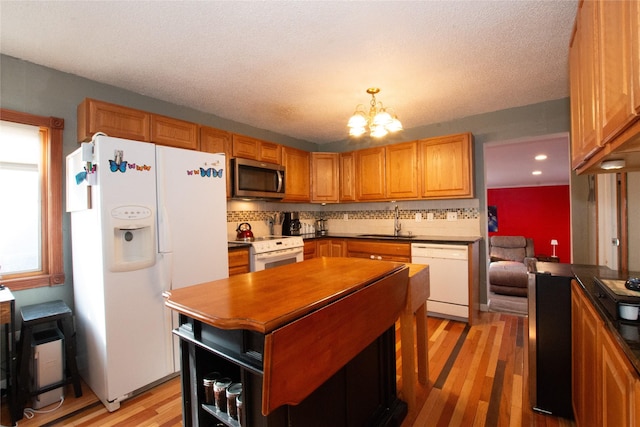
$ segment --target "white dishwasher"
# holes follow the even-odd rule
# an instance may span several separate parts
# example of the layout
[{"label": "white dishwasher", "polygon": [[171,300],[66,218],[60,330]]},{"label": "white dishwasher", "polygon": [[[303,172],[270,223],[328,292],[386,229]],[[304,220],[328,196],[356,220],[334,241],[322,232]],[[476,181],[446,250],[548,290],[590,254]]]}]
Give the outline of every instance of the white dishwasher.
[{"label": "white dishwasher", "polygon": [[412,243],[411,248],[412,263],[429,265],[430,281],[430,296],[427,301],[427,310],[430,315],[442,317],[468,319],[469,313],[469,283],[468,250],[467,245],[420,243]]}]

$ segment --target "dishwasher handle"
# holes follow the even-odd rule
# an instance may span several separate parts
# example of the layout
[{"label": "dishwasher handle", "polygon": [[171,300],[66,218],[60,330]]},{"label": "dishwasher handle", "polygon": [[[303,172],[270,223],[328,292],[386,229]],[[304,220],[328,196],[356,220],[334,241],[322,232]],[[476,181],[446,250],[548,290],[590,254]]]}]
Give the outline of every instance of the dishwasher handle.
[{"label": "dishwasher handle", "polygon": [[466,245],[436,244],[425,244],[415,243],[411,245],[411,254],[412,258],[420,257],[421,258],[443,259],[468,260],[468,250]]}]

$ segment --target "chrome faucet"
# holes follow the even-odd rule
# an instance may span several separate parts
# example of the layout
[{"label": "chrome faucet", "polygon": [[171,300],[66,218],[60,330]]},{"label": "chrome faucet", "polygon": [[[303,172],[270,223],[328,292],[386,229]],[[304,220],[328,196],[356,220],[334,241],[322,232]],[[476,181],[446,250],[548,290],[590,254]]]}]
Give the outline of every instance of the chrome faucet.
[{"label": "chrome faucet", "polygon": [[394,223],[394,236],[398,236],[400,232],[401,228],[401,224],[399,220],[399,210],[398,205],[395,205],[394,212],[395,210]]}]

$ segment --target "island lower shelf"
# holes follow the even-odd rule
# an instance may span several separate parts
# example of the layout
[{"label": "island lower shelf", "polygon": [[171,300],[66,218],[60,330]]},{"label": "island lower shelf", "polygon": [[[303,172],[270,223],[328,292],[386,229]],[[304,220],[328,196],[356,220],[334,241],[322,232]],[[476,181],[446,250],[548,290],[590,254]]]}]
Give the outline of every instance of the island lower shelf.
[{"label": "island lower shelf", "polygon": [[[289,427],[338,426],[399,426],[406,415],[407,405],[397,398],[396,388],[395,347],[395,322],[404,306],[407,293],[408,268],[400,264],[381,261],[359,260],[355,266],[349,261],[311,260],[300,264],[310,263],[309,268],[282,266],[281,275],[315,270],[319,275],[349,266],[363,268],[363,280],[349,279],[354,283],[341,285],[336,298],[330,297],[327,304],[313,304],[314,310],[302,310],[304,314],[291,317],[288,310],[268,316],[265,325],[272,325],[274,320],[283,315],[288,319],[272,329],[261,331],[213,325],[218,321],[213,312],[204,315],[194,307],[178,309],[180,325],[174,332],[180,339],[182,373],[184,425],[207,425]],[[213,371],[242,384],[244,404],[239,421],[205,403],[204,376]],[[263,276],[250,273],[246,279],[255,287]],[[168,298],[174,307],[180,307],[180,297],[178,293]],[[295,282],[308,284],[314,282],[303,277]],[[223,319],[219,324],[226,325],[229,319]],[[294,288],[302,292],[299,283]]]}]

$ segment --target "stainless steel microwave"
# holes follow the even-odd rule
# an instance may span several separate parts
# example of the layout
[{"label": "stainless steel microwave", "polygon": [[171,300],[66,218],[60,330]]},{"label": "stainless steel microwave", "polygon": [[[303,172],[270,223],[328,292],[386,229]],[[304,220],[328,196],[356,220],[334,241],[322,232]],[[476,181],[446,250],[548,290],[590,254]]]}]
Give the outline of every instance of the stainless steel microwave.
[{"label": "stainless steel microwave", "polygon": [[232,182],[233,186],[232,193],[234,198],[271,199],[280,199],[284,198],[285,192],[285,170],[284,166],[263,162],[240,158],[236,158],[232,160]]}]

